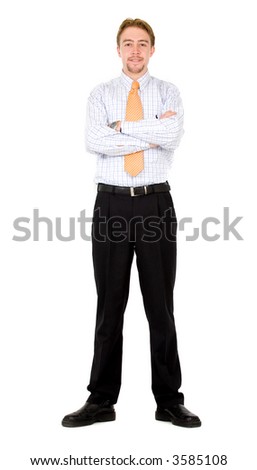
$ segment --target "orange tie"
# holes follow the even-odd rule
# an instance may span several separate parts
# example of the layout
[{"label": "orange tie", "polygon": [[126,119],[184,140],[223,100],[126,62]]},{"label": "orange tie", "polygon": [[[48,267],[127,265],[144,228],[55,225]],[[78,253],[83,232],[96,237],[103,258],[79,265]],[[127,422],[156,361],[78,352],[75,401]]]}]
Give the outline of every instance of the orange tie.
[{"label": "orange tie", "polygon": [[[130,90],[127,102],[125,121],[137,121],[143,119],[143,110],[141,100],[138,91],[140,84],[136,81],[134,81]],[[131,176],[135,176],[139,173],[144,169],[144,151],[139,151],[134,153],[125,155],[124,160],[124,168]]]}]

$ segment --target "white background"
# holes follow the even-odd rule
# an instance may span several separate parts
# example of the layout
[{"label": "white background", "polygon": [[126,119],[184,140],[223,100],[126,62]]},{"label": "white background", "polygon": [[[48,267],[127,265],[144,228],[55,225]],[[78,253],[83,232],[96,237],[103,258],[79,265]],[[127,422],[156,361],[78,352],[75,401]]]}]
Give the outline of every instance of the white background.
[{"label": "white background", "polygon": [[[162,457],[165,461],[175,454],[227,454],[229,463],[226,468],[234,470],[255,468],[255,441],[256,353],[254,320],[256,315],[256,181],[256,36],[254,1],[199,0],[122,2],[108,1],[24,0],[1,2],[0,20],[1,64],[1,239],[2,302],[1,355],[1,426],[5,440],[1,456],[4,470],[31,468],[29,457],[108,456]],[[46,226],[41,224],[39,241],[16,242],[11,239],[15,233],[13,222],[18,216],[31,218],[28,227],[32,230],[33,209],[54,222],[56,217],[62,217],[64,235],[68,233],[69,217],[77,218],[82,209],[91,216],[95,195],[94,175],[95,157],[85,152],[84,135],[87,96],[93,87],[120,74],[121,64],[116,52],[115,37],[120,24],[127,16],[143,18],[151,24],[156,34],[156,52],[148,66],[151,74],[174,83],[180,88],[185,108],[185,133],[169,177],[178,218],[193,217],[194,224],[179,234],[179,254],[175,301],[175,309],[186,406],[202,418],[202,428],[188,430],[154,420],[155,403],[151,392],[148,326],[145,318],[135,265],[132,273],[131,292],[125,318],[124,341],[123,383],[118,404],[116,422],[75,429],[63,428],[60,423],[63,415],[81,407],[86,399],[93,349],[96,297],[91,257],[91,243],[81,240],[76,222],[76,241],[61,242],[54,236],[52,241],[46,241]],[[201,236],[194,243],[185,240],[206,216],[220,218],[221,225],[209,225],[209,234],[222,233],[224,207],[230,207],[231,221],[237,216],[244,216],[237,228],[245,240],[230,239],[207,242]],[[173,468],[167,462],[162,468]]]}]

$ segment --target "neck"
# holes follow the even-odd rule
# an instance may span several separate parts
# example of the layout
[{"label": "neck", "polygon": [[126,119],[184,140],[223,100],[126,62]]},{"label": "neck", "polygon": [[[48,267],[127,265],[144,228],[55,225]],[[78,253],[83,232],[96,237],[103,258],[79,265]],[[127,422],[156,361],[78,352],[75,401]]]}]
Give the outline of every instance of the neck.
[{"label": "neck", "polygon": [[129,72],[125,72],[123,69],[123,73],[133,80],[136,81],[141,78],[141,77],[145,75],[145,73],[149,70],[146,70],[143,72],[136,74],[135,74]]}]

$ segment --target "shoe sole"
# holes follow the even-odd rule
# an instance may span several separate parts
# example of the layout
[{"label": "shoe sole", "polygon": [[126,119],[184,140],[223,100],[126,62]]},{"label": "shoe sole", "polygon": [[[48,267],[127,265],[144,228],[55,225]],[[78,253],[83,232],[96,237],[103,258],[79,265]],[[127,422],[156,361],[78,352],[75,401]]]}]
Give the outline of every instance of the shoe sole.
[{"label": "shoe sole", "polygon": [[155,419],[161,421],[170,422],[174,425],[187,428],[192,428],[199,427],[201,426],[201,422],[200,420],[197,422],[184,422],[184,423],[179,420],[177,420],[165,412],[160,412],[156,411],[155,415]]},{"label": "shoe sole", "polygon": [[78,422],[71,422],[63,420],[61,424],[65,427],[79,427],[91,425],[98,422],[107,422],[114,421],[116,418],[116,413],[114,412],[110,413],[105,413],[99,414],[91,419],[91,420],[82,421]]}]

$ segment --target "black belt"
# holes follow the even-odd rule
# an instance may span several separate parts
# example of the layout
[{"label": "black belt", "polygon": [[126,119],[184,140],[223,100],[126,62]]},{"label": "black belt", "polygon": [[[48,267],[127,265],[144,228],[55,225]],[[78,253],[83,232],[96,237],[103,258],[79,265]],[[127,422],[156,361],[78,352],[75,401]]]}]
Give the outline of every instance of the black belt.
[{"label": "black belt", "polygon": [[166,192],[170,190],[170,186],[168,182],[167,181],[163,183],[162,183],[143,186],[131,187],[126,187],[110,185],[102,183],[98,183],[98,185],[97,190],[111,193],[116,194],[120,194],[127,195],[132,197],[146,195],[153,193],[155,193]]}]

